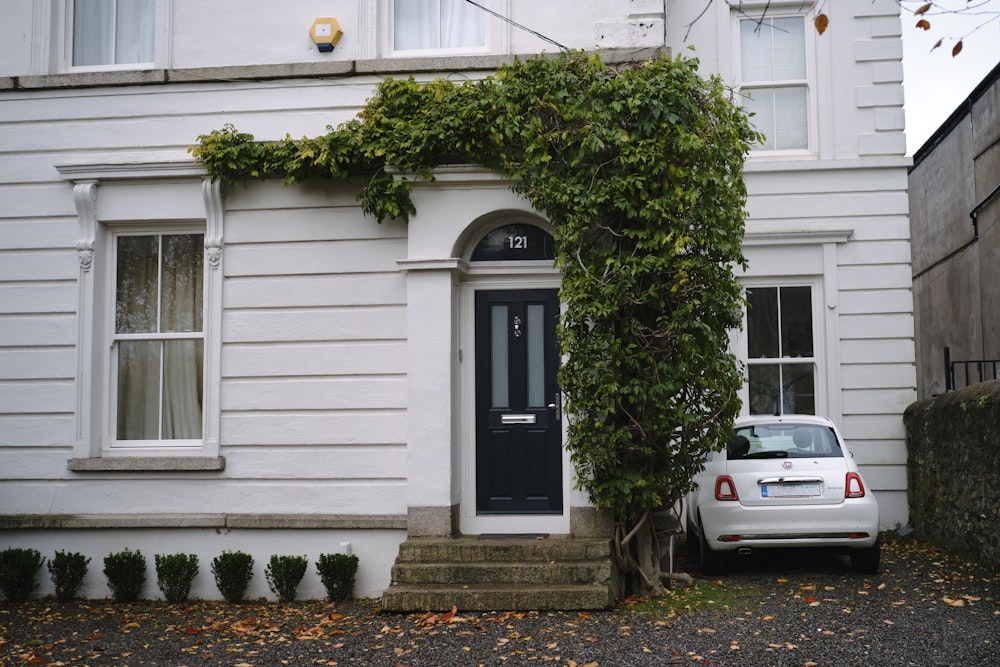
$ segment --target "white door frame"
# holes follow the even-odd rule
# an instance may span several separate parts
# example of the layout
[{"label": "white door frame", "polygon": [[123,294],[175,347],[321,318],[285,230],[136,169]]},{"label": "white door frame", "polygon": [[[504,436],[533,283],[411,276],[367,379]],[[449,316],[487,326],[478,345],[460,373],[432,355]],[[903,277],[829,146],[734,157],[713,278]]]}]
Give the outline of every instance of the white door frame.
[{"label": "white door frame", "polygon": [[[570,456],[566,447],[562,447],[562,475],[563,513],[548,515],[476,515],[476,476],[475,455],[476,433],[475,394],[475,333],[474,320],[475,292],[485,290],[556,289],[561,285],[560,273],[548,262],[534,262],[508,261],[473,263],[459,288],[458,315],[460,358],[458,385],[460,505],[459,528],[462,534],[505,533],[533,533],[570,534],[570,495],[572,480]],[[563,417],[563,443],[566,436],[565,421]]]}]

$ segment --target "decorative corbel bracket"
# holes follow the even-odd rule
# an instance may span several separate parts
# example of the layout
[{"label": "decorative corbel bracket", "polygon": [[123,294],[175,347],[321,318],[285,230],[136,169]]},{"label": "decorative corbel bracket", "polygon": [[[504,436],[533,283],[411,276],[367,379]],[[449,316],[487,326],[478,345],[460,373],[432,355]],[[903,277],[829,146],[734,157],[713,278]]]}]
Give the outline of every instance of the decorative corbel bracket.
[{"label": "decorative corbel bracket", "polygon": [[93,264],[97,224],[97,181],[93,180],[87,181],[80,181],[75,184],[73,193],[75,206],[77,211],[80,230],[79,238],[76,244],[81,268],[86,273],[92,268]]},{"label": "decorative corbel bracket", "polygon": [[213,270],[217,270],[221,264],[223,236],[223,225],[224,211],[220,181],[205,177],[202,182],[202,191],[206,214],[206,225],[205,246],[209,265]]}]

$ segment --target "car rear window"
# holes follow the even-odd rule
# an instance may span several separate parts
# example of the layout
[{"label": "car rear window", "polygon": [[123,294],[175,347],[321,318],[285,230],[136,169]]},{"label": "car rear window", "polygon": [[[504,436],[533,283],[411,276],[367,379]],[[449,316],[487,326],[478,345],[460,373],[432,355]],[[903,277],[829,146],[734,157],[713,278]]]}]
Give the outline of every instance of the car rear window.
[{"label": "car rear window", "polygon": [[759,424],[737,429],[735,440],[727,446],[727,460],[771,458],[819,458],[842,457],[843,453],[831,428],[819,425],[787,423]]}]

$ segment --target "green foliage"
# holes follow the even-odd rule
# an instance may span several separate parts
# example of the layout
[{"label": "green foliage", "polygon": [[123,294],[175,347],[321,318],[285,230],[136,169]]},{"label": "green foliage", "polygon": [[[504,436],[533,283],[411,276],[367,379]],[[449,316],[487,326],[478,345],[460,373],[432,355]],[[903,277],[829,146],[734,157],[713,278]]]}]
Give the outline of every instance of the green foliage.
[{"label": "green foliage", "polygon": [[157,584],[167,601],[172,603],[183,602],[187,600],[194,580],[199,570],[199,565],[197,555],[178,553],[176,554],[164,555],[158,554],[154,556],[157,579]]},{"label": "green foliage", "polygon": [[308,556],[272,555],[265,571],[266,578],[269,588],[278,598],[282,602],[291,602],[295,600],[298,586],[302,579],[308,566]]},{"label": "green foliage", "polygon": [[211,569],[218,589],[226,601],[233,603],[238,603],[242,601],[253,575],[253,559],[251,555],[240,551],[231,552],[227,550],[212,560]]},{"label": "green foliage", "polygon": [[[476,162],[513,179],[513,189],[546,214],[554,228],[565,310],[559,334],[566,361],[559,372],[569,418],[568,443],[581,485],[599,507],[613,509],[622,528],[620,560],[627,571],[644,570],[644,593],[661,590],[650,512],[671,505],[686,493],[707,452],[731,437],[744,370],[729,350],[729,332],[741,326],[744,298],[733,269],[747,265],[742,253],[746,194],[742,170],[750,146],[760,139],[718,78],[701,79],[697,60],[665,57],[614,67],[578,52],[517,62],[480,81],[418,83],[413,80],[385,80],[356,119],[318,138],[260,144],[231,127],[202,136],[193,151],[213,176],[231,184],[255,178],[283,178],[286,183],[313,177],[366,176],[359,195],[364,211],[379,219],[408,219],[415,211],[409,195],[413,179],[432,179],[435,165]],[[629,544],[641,524],[648,535]]]},{"label": "green foliage", "polygon": [[103,572],[107,578],[114,602],[131,602],[139,600],[146,577],[146,561],[140,550],[132,552],[127,548],[120,552],[110,554],[104,558],[104,568]]},{"label": "green foliage", "polygon": [[356,555],[336,554],[321,554],[316,564],[317,571],[325,588],[329,601],[334,602],[346,601],[352,597],[359,559]]},{"label": "green foliage", "polygon": [[70,601],[74,599],[85,578],[91,559],[79,553],[59,551],[57,550],[54,557],[47,564],[54,586],[57,600],[64,602]]},{"label": "green foliage", "polygon": [[45,560],[37,550],[20,548],[8,548],[0,552],[0,590],[10,602],[24,602],[38,586],[37,576],[40,569]]}]

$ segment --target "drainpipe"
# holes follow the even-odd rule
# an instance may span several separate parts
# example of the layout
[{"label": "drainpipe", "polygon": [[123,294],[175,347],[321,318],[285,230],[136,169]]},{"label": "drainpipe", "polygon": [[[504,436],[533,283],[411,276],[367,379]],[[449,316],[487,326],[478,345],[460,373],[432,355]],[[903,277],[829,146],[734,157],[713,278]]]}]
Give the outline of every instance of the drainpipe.
[{"label": "drainpipe", "polygon": [[1000,191],[1000,184],[999,184],[971,210],[970,217],[974,231],[974,239],[979,240],[978,215],[983,208],[990,203],[990,202]]}]

